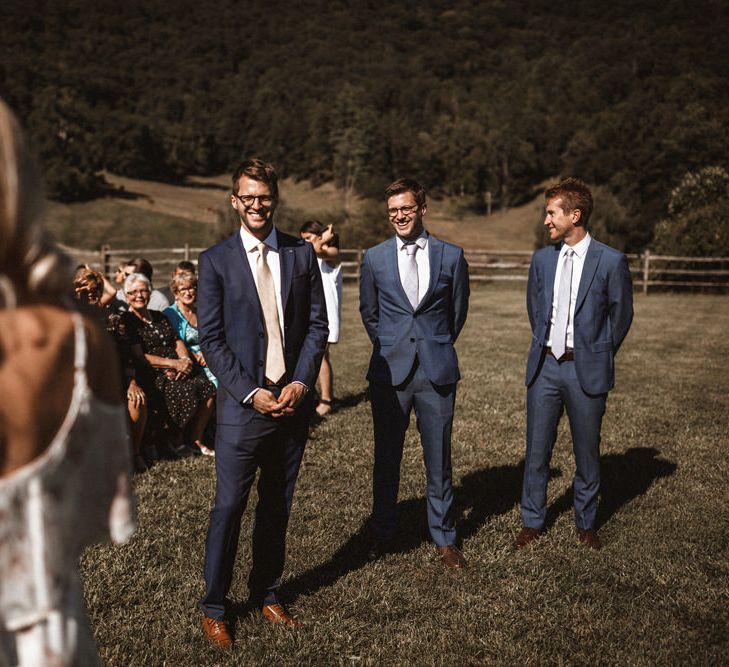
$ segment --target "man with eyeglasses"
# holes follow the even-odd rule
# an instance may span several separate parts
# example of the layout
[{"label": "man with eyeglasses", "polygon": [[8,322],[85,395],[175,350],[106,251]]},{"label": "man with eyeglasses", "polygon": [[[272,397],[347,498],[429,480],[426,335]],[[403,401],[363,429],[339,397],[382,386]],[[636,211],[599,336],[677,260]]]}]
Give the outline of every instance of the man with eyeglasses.
[{"label": "man with eyeglasses", "polygon": [[275,229],[273,221],[278,199],[277,176],[272,166],[256,158],[242,163],[234,173],[231,203],[240,220],[240,231],[199,255],[198,318],[201,347],[208,366],[219,381],[216,441],[216,494],[206,541],[205,570],[205,593],[201,601],[205,637],[218,647],[229,647],[232,643],[226,599],[231,583],[242,516],[255,475],[260,471],[252,553],[253,561],[248,583],[251,602],[270,623],[294,627],[300,623],[283,608],[277,594],[284,564],[285,538],[294,489],[308,433],[309,420],[314,409],[313,388],[328,338],[328,325],[320,273],[312,245]]},{"label": "man with eyeglasses", "polygon": [[467,562],[457,547],[454,521],[451,458],[451,435],[457,382],[460,376],[454,344],[466,320],[469,295],[468,267],[462,249],[433,237],[424,229],[423,220],[427,210],[425,189],[413,179],[399,179],[385,190],[388,217],[395,236],[366,252],[361,268],[360,289],[360,313],[373,347],[368,373],[374,430],[375,450],[373,481],[372,539],[367,556],[372,561],[393,549],[398,528],[397,497],[404,440],[413,407],[416,414],[426,469],[427,526],[443,565],[448,568],[464,568]]}]

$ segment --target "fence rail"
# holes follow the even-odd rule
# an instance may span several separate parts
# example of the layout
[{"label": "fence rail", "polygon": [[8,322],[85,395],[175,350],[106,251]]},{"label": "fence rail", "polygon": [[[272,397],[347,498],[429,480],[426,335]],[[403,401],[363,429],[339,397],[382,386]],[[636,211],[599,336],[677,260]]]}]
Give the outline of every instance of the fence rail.
[{"label": "fence rail", "polygon": [[[646,295],[651,287],[729,291],[729,257],[693,257],[652,254],[649,249],[640,254],[627,254],[635,286]],[[151,262],[159,276],[168,276],[180,260],[197,261],[197,255],[206,248],[191,246],[187,243],[175,248],[114,248],[108,244],[101,247],[98,251],[77,249],[64,246],[65,250],[80,263],[86,263],[110,278],[119,263],[134,257],[143,256]],[[475,282],[525,282],[528,278],[528,269],[533,251],[502,251],[471,249],[464,252],[469,265],[471,280]],[[343,279],[358,282],[360,275],[360,265],[365,251],[361,248],[340,250]]]}]

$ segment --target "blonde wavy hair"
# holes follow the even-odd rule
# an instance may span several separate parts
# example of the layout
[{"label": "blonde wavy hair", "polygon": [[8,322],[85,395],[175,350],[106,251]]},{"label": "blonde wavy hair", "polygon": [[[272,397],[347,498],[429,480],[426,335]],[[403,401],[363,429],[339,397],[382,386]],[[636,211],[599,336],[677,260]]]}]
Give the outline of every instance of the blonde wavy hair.
[{"label": "blonde wavy hair", "polygon": [[72,265],[70,259],[56,247],[43,225],[44,198],[40,179],[34,162],[26,145],[20,125],[9,107],[0,98],[0,309],[12,308],[21,303],[48,301],[59,302],[68,294],[72,278]]}]

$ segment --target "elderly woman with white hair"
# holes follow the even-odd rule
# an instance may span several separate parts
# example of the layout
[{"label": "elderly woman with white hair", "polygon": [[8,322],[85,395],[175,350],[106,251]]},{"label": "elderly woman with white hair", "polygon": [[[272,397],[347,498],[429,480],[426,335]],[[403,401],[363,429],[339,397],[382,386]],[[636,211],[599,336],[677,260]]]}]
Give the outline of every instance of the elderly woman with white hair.
[{"label": "elderly woman with white hair", "polygon": [[203,373],[195,373],[195,367],[187,347],[169,321],[161,312],[149,309],[151,286],[149,279],[141,273],[133,273],[125,280],[124,289],[130,311],[122,316],[131,336],[140,341],[146,362],[139,368],[138,379],[148,398],[151,418],[156,417],[162,420],[169,437],[168,444],[174,453],[181,455],[200,451],[203,433],[212,412],[216,388]]},{"label": "elderly woman with white hair", "polygon": [[135,530],[130,488],[130,454],[126,411],[118,382],[108,381],[120,373],[113,344],[97,322],[80,314],[68,294],[71,281],[71,262],[50,242],[41,224],[43,202],[40,183],[18,124],[8,107],[0,100],[0,396],[0,578],[0,665],[100,665],[85,611],[77,561],[86,546],[108,538],[122,542]]}]

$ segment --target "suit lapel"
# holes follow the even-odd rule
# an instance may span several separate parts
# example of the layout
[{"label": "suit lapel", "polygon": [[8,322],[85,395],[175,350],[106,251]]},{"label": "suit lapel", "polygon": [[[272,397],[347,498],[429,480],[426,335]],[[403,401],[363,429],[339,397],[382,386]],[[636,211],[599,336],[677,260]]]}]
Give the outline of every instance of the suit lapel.
[{"label": "suit lapel", "polygon": [[575,313],[578,312],[581,306],[584,301],[588,291],[596,272],[600,257],[602,253],[602,249],[596,241],[592,239],[589,244],[588,250],[586,255],[577,296],[575,307]]},{"label": "suit lapel", "polygon": [[427,301],[435,288],[440,274],[442,262],[444,244],[439,240],[428,234],[429,279],[429,284],[426,292],[420,301],[416,310],[421,308]]},{"label": "suit lapel", "polygon": [[238,232],[234,236],[230,237],[228,244],[231,265],[242,278],[243,292],[247,299],[256,307],[260,310],[260,303],[254,279],[242,240]]},{"label": "suit lapel", "polygon": [[544,284],[543,299],[544,313],[547,314],[548,319],[551,319],[552,310],[552,306],[554,298],[553,292],[557,265],[563,243],[551,247],[553,252],[547,253],[546,264],[544,271]]},{"label": "suit lapel", "polygon": [[412,306],[403,288],[398,265],[398,246],[396,238],[393,236],[389,242],[386,252],[386,263],[387,275],[391,276],[395,284],[395,291],[400,298],[404,306],[412,310]]},{"label": "suit lapel", "polygon": [[291,289],[294,263],[295,257],[293,248],[286,245],[277,229],[278,250],[281,276],[281,288],[282,310],[285,315],[287,302]]}]

